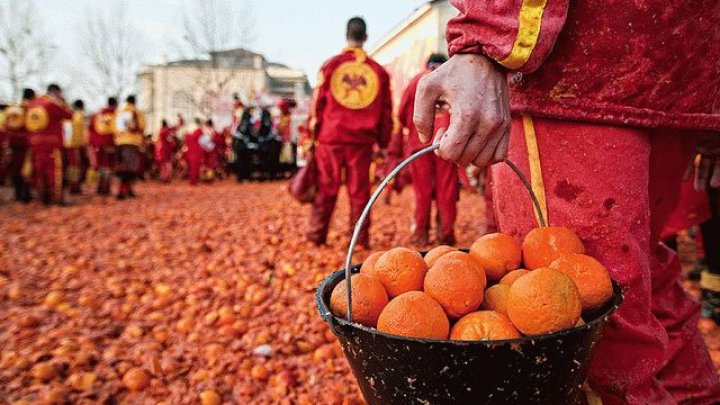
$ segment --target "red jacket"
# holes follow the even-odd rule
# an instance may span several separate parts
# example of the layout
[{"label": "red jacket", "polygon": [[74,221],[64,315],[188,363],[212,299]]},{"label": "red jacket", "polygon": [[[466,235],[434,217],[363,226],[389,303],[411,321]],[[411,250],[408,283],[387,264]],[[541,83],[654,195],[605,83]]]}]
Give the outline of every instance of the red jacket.
[{"label": "red jacket", "polygon": [[203,133],[202,127],[198,127],[193,131],[187,134],[184,139],[184,142],[186,146],[185,158],[189,161],[202,161],[205,153],[201,147],[199,141]]},{"label": "red jacket", "polygon": [[26,127],[28,131],[30,146],[35,147],[45,145],[49,147],[59,148],[63,148],[63,122],[72,118],[72,112],[65,102],[49,96],[46,95],[36,98],[29,103],[26,119]]},{"label": "red jacket", "polygon": [[[417,151],[430,144],[430,142],[422,143],[419,138],[418,133],[413,121],[415,98],[417,87],[421,78],[432,71],[429,69],[415,76],[409,83],[402,96],[398,110],[399,133],[394,135],[391,144],[388,148],[388,152],[397,157],[401,157]],[[437,110],[435,117],[435,123],[433,133],[435,133],[441,128],[447,128],[449,125],[449,114],[447,110]]]},{"label": "red jacket", "polygon": [[511,107],[514,112],[555,118],[646,127],[666,127],[720,130],[720,71],[717,64],[720,51],[720,0],[701,0],[675,3],[664,0],[628,1],[624,0],[588,1],[550,0],[543,1],[501,0],[490,2],[475,0],[449,0],[461,13],[448,24],[447,37],[451,54],[466,53],[485,54],[516,74],[511,77]]},{"label": "red jacket", "polygon": [[175,149],[175,133],[176,127],[166,127],[160,129],[157,140],[156,144],[155,155],[155,160],[160,163],[167,162],[171,161],[173,153]]},{"label": "red jacket", "polygon": [[89,144],[93,147],[99,147],[114,146],[114,141],[115,115],[115,110],[107,106],[91,117],[89,129]]},{"label": "red jacket", "polygon": [[387,146],[392,129],[392,105],[389,75],[379,64],[367,56],[361,48],[351,47],[326,62],[320,70],[317,84],[314,92],[310,120],[310,131],[319,143],[370,146],[377,143],[383,148]]}]

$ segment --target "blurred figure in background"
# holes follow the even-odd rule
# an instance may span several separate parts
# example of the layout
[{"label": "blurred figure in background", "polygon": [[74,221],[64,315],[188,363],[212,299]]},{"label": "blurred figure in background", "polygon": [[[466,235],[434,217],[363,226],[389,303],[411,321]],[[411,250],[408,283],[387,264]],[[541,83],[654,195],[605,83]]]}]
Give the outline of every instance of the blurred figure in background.
[{"label": "blurred figure in background", "polygon": [[114,137],[115,129],[115,116],[118,103],[116,98],[110,97],[107,102],[107,106],[92,116],[90,121],[89,130],[90,157],[91,166],[98,174],[97,194],[101,195],[109,195],[111,191],[111,175],[116,157],[116,149]]},{"label": "blurred figure in background", "polygon": [[177,143],[177,131],[184,123],[183,117],[178,114],[178,123],[174,126],[170,126],[165,118],[162,121],[161,128],[157,137],[154,157],[159,170],[159,178],[161,182],[169,183],[172,178],[172,172],[173,158]]},{"label": "blurred figure in background", "polygon": [[205,153],[201,145],[201,138],[205,132],[200,118],[194,118],[194,129],[186,135],[184,139],[185,148],[186,148],[184,156],[188,169],[188,177],[191,185],[197,185],[199,181],[201,168]]},{"label": "blurred figure in background", "polygon": [[203,150],[203,162],[204,170],[201,174],[202,179],[205,181],[211,181],[215,179],[217,169],[219,163],[218,148],[216,142],[218,139],[218,133],[215,129],[212,119],[207,119],[204,124],[203,129],[203,133],[200,139],[200,145]]},{"label": "blurred figure in background", "polygon": [[136,97],[133,95],[127,97],[125,106],[116,114],[115,125],[115,143],[117,147],[117,155],[118,161],[117,174],[120,180],[120,185],[117,197],[120,200],[130,197],[137,197],[133,189],[133,184],[142,169],[142,147],[144,143],[145,118],[143,113],[136,108]]},{"label": "blurred figure in background", "polygon": [[[415,161],[409,166],[412,179],[412,185],[415,196],[415,210],[412,231],[411,243],[420,246],[428,245],[431,216],[432,200],[436,201],[438,218],[437,243],[445,245],[455,245],[454,227],[457,215],[457,204],[459,189],[458,168],[456,164],[444,160],[434,154],[426,154]],[[388,149],[388,154],[396,156],[408,156],[431,144],[420,141],[417,130],[413,122],[415,96],[420,79],[433,71],[447,61],[447,56],[440,54],[433,54],[428,59],[425,70],[413,78],[408,85],[401,100],[398,111],[398,118],[400,123],[401,135],[393,137],[393,144]],[[440,108],[436,110],[434,134],[439,128],[447,128],[449,121],[449,111]]]},{"label": "blurred figure in background", "polygon": [[27,203],[32,200],[31,191],[31,175],[32,171],[29,151],[30,147],[26,125],[26,117],[30,102],[36,97],[35,91],[26,87],[23,91],[22,99],[19,106],[11,106],[6,109],[5,114],[5,128],[7,139],[7,143],[10,150],[10,158],[7,168],[7,175],[11,179],[14,189],[15,200]]},{"label": "blurred figure in background", "polygon": [[68,132],[64,142],[65,150],[65,161],[67,165],[66,174],[70,194],[75,195],[81,193],[81,186],[86,168],[87,133],[84,120],[85,119],[84,104],[82,100],[77,100],[72,103],[73,114],[69,124]]}]

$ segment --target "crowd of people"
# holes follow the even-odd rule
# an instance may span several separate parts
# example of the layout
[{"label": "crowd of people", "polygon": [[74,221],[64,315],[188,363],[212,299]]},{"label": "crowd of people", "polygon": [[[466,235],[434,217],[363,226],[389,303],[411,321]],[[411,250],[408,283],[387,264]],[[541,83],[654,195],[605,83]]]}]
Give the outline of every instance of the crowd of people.
[{"label": "crowd of people", "polygon": [[[273,117],[268,107],[246,107],[236,95],[232,123],[218,131],[211,119],[195,118],[188,124],[180,114],[172,125],[165,118],[157,135],[147,134],[144,114],[137,108],[135,95],[129,95],[121,106],[115,97],[108,98],[106,106],[91,115],[87,114],[82,99],[67,104],[59,85],[51,84],[44,95],[37,96],[34,90],[25,88],[21,100],[15,105],[0,105],[0,185],[8,184],[14,187],[14,200],[27,203],[35,199],[47,204],[67,205],[65,193],[81,194],[85,184],[97,184],[97,195],[105,196],[113,194],[120,200],[137,196],[133,185],[137,180],[156,179],[166,183],[178,178],[186,178],[194,185],[234,173],[239,181],[251,179],[274,179],[288,176],[294,171],[297,149],[291,132],[291,110],[296,106],[292,100],[282,99],[277,103],[277,114]],[[117,187],[113,186],[113,178],[117,178]]]}]

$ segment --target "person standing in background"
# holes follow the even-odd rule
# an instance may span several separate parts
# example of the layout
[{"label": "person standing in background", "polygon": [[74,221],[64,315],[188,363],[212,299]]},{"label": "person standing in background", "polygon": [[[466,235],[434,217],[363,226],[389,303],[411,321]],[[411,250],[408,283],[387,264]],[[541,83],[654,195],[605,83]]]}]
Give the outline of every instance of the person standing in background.
[{"label": "person standing in background", "polygon": [[127,97],[125,106],[116,114],[115,123],[115,143],[117,147],[117,157],[118,161],[117,174],[120,180],[120,187],[116,198],[120,200],[130,197],[137,197],[133,189],[133,184],[142,169],[142,147],[144,143],[145,118],[143,113],[136,108],[136,96],[132,95]]},{"label": "person standing in background", "polygon": [[[392,130],[392,105],[389,75],[382,66],[369,57],[363,49],[367,36],[366,22],[361,18],[357,17],[348,20],[346,35],[348,46],[338,55],[325,62],[320,71],[313,97],[309,125],[309,134],[313,143],[317,145],[314,151],[314,158],[317,166],[318,190],[312,209],[307,239],[317,245],[326,244],[329,226],[341,184],[345,178],[350,199],[350,231],[370,198],[370,183],[369,174],[374,144],[378,144],[382,150],[387,147]],[[369,218],[360,232],[359,245],[370,248]]]},{"label": "person standing in background", "polygon": [[69,123],[69,133],[64,142],[65,150],[65,159],[67,166],[66,173],[70,194],[75,195],[81,193],[81,184],[84,178],[85,164],[86,160],[85,155],[87,147],[87,133],[84,120],[85,120],[84,105],[82,100],[76,100],[72,105],[73,111],[73,115]]},{"label": "person standing in background", "polygon": [[116,98],[110,97],[107,102],[107,106],[92,116],[90,121],[89,130],[89,138],[91,161],[91,167],[98,172],[98,180],[97,193],[100,195],[109,195],[111,191],[111,176],[116,156],[116,150],[114,138],[115,126],[115,115],[118,103]]},{"label": "person standing in background", "polygon": [[[458,165],[444,160],[433,154],[426,154],[413,162],[409,167],[412,179],[412,185],[415,196],[415,210],[411,243],[420,246],[428,245],[432,203],[433,197],[436,201],[438,218],[437,243],[444,245],[455,245],[454,227],[457,214],[457,205],[459,189]],[[388,154],[402,160],[402,156],[409,155],[429,146],[429,142],[421,142],[413,121],[415,97],[418,83],[423,77],[433,71],[447,61],[447,56],[440,54],[433,54],[428,59],[425,70],[413,78],[408,85],[402,97],[398,111],[398,117],[401,133],[393,137],[393,141],[388,149]],[[435,115],[434,131],[447,127],[449,119],[448,110],[438,109]]]},{"label": "person standing in background", "polygon": [[201,138],[205,132],[200,118],[195,118],[194,123],[195,128],[185,136],[184,140],[185,148],[184,156],[187,164],[188,172],[188,178],[191,185],[198,185],[200,178],[200,173],[205,153],[201,145]]},{"label": "person standing in background", "polygon": [[22,99],[19,106],[11,106],[6,109],[5,114],[5,128],[7,139],[7,143],[10,150],[10,158],[7,168],[7,174],[13,183],[15,200],[26,203],[32,201],[31,188],[31,173],[32,173],[30,153],[30,147],[26,125],[26,121],[27,111],[32,100],[35,99],[36,95],[34,90],[27,88],[23,90]]},{"label": "person standing in background", "polygon": [[162,120],[161,127],[156,141],[155,154],[155,161],[159,168],[159,177],[161,182],[169,183],[172,178],[172,171],[173,159],[176,147],[177,139],[177,131],[184,123],[183,117],[178,114],[178,122],[176,126],[170,126],[165,118]]}]

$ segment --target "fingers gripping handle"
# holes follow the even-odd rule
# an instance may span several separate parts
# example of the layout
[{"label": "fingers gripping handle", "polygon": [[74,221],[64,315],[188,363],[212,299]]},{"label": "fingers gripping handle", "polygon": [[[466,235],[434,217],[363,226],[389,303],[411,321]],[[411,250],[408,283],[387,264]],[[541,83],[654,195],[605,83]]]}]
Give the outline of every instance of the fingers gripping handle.
[{"label": "fingers gripping handle", "polygon": [[[345,265],[345,279],[347,290],[347,320],[352,323],[352,289],[351,272],[352,256],[360,235],[361,230],[366,221],[372,207],[388,184],[395,178],[398,173],[415,160],[438,149],[441,145],[435,144],[418,151],[399,164],[381,183],[370,198],[355,226],[351,240],[348,249]],[[531,187],[529,182],[517,166],[509,160],[504,161],[518,176],[527,190],[538,213],[541,226],[546,226],[545,220],[541,211],[539,202]]]}]

